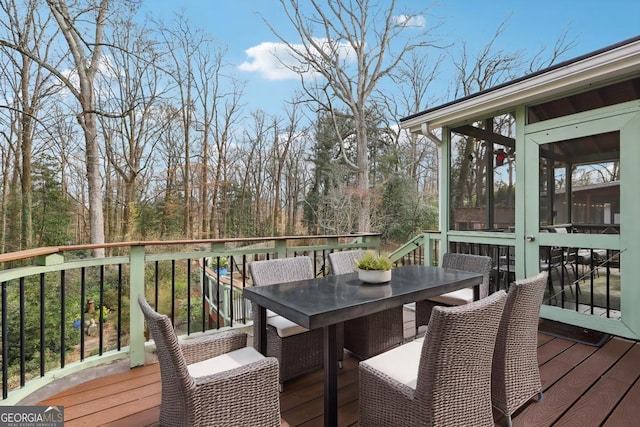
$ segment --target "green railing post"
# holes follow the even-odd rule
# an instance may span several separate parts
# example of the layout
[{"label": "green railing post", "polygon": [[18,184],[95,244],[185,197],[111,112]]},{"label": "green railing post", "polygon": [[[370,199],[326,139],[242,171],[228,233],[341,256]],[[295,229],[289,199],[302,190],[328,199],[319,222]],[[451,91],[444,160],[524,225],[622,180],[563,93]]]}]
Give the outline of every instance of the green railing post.
[{"label": "green railing post", "polygon": [[139,295],[144,295],[145,291],[145,246],[132,246],[130,249],[130,355],[130,367],[143,366],[145,361],[145,355],[144,318],[141,310],[137,302]]},{"label": "green railing post", "polygon": [[433,263],[434,251],[434,246],[429,234],[425,233],[423,236],[424,257],[423,264],[430,267]]},{"label": "green railing post", "polygon": [[287,241],[285,240],[276,240],[275,243],[276,257],[279,259],[286,258],[287,256]]},{"label": "green railing post", "polygon": [[375,236],[364,236],[360,239],[365,243],[367,243],[368,247],[378,252],[379,253],[381,249],[381,240],[379,235]]}]

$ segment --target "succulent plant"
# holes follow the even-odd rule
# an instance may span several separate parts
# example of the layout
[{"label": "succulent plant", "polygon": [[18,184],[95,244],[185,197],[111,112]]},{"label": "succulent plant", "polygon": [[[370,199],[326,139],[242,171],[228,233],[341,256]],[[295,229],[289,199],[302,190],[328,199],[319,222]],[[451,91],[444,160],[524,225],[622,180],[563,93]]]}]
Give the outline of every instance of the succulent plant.
[{"label": "succulent plant", "polygon": [[377,255],[372,251],[367,251],[362,258],[358,260],[356,264],[356,268],[363,270],[390,270],[393,266],[390,260],[385,256],[381,255]]}]

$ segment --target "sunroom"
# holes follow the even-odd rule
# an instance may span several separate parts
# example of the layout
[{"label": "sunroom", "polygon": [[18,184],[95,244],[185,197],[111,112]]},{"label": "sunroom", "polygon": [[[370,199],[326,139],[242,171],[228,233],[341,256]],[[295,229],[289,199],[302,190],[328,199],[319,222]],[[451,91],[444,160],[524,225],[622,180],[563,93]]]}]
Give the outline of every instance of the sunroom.
[{"label": "sunroom", "polygon": [[549,270],[551,278],[540,317],[635,339],[640,339],[640,289],[637,279],[640,275],[640,191],[640,52],[640,37],[636,37],[487,90],[401,119],[401,127],[440,142],[440,229],[425,236],[440,253],[451,251],[490,254],[494,259],[494,287],[506,287],[513,280],[530,276],[544,269]]}]

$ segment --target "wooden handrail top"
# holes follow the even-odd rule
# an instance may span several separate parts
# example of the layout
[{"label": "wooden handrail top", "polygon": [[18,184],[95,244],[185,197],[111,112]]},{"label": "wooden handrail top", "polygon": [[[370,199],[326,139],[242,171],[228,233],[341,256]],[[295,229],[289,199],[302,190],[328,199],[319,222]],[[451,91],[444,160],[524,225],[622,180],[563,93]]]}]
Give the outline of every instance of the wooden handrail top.
[{"label": "wooden handrail top", "polygon": [[352,234],[335,235],[291,236],[265,237],[229,238],[225,239],[173,240],[169,240],[116,242],[100,244],[89,244],[47,247],[36,248],[2,254],[0,254],[0,263],[32,258],[39,256],[71,251],[89,250],[102,248],[106,249],[110,248],[144,246],[159,246],[190,245],[255,242],[315,239],[347,238],[368,237],[376,237],[382,235],[379,233],[354,233]]},{"label": "wooden handrail top", "polygon": [[39,248],[30,249],[13,252],[8,253],[0,254],[0,263],[8,262],[40,256],[54,254],[60,251],[58,247],[41,247]]}]

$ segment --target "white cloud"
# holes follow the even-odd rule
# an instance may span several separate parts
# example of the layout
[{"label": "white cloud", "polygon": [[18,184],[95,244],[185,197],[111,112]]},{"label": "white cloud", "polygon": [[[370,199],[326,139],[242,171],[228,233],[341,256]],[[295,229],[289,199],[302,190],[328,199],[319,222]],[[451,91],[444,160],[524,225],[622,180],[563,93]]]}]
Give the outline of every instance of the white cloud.
[{"label": "white cloud", "polygon": [[[251,59],[240,64],[238,68],[243,71],[260,73],[265,79],[272,80],[282,80],[299,79],[298,73],[292,70],[308,73],[310,77],[316,74],[301,63],[298,58],[285,43],[264,42],[245,50],[245,54]],[[340,43],[334,48],[344,63],[355,62],[355,55],[351,46],[347,43]],[[327,43],[325,39],[315,39],[317,44],[327,51],[333,50],[331,44]],[[303,45],[294,45],[293,48],[304,52]]]},{"label": "white cloud", "polygon": [[[111,56],[101,56],[98,63],[98,74],[109,85],[111,80],[124,78],[125,75],[123,71],[115,65]],[[76,68],[68,68],[60,71],[61,75],[66,78],[76,91],[80,93],[80,79]],[[99,78],[94,83],[94,89],[108,96],[109,91],[100,85],[104,84]],[[59,86],[61,89],[60,95],[63,97],[71,96],[71,92],[66,84],[60,83]]]},{"label": "white cloud", "polygon": [[245,52],[250,59],[240,64],[239,69],[243,71],[260,73],[263,77],[269,80],[281,80],[298,79],[298,75],[286,66],[294,66],[298,61],[292,54],[289,48],[283,43],[264,42],[249,48]]},{"label": "white cloud", "polygon": [[425,20],[423,16],[396,15],[394,18],[396,24],[400,26],[414,28],[423,28],[425,24]]}]

